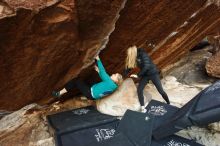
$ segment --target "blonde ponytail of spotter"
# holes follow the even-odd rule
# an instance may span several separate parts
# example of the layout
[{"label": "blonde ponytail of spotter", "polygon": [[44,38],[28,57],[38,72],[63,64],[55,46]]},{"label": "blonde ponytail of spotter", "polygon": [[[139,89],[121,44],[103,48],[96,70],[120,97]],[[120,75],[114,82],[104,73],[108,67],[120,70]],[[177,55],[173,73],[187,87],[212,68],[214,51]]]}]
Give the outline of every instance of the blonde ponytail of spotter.
[{"label": "blonde ponytail of spotter", "polygon": [[125,68],[132,69],[132,68],[136,68],[137,66],[136,57],[137,59],[137,47],[135,46],[131,46],[133,47],[129,47],[127,50],[127,56],[125,62]]}]

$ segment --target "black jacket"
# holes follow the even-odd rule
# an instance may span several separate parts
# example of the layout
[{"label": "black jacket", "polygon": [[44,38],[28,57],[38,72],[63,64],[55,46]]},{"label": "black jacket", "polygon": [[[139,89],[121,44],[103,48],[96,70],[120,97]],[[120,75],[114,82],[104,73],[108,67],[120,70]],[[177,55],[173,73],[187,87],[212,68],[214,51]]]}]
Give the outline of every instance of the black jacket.
[{"label": "black jacket", "polygon": [[[137,77],[149,76],[159,73],[159,72],[156,66],[152,61],[148,55],[145,51],[144,49],[140,48],[138,48],[137,53],[137,57],[136,62],[137,60],[137,65],[140,69],[140,71],[137,75],[139,76]],[[124,76],[125,76],[129,75],[127,74],[132,70],[128,68],[124,70]]]},{"label": "black jacket", "polygon": [[141,77],[146,75],[147,76],[153,75],[158,73],[158,70],[156,66],[152,61],[148,55],[145,51],[144,49],[140,48],[138,48],[137,53],[137,65],[140,69],[140,71],[137,75],[139,76],[137,77]]}]

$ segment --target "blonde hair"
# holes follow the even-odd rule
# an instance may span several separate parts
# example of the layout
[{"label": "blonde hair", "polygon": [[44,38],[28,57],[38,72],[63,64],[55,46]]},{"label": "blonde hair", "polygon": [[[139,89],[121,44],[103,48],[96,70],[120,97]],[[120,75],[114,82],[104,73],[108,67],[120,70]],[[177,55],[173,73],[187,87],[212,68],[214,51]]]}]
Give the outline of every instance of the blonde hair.
[{"label": "blonde hair", "polygon": [[133,47],[129,47],[127,50],[127,56],[125,62],[125,68],[133,68],[137,67],[136,59],[137,55],[137,47],[136,46],[131,46]]}]

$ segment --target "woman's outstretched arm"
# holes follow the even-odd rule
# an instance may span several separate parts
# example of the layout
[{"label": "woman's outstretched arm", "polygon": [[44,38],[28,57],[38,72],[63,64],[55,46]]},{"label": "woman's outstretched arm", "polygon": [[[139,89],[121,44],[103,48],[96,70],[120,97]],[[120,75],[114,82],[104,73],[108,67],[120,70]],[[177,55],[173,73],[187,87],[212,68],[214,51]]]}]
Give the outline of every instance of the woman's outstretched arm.
[{"label": "woman's outstretched arm", "polygon": [[110,76],[108,75],[99,57],[96,57],[98,69],[100,71],[98,72],[100,77],[103,81],[110,80],[111,80]]}]

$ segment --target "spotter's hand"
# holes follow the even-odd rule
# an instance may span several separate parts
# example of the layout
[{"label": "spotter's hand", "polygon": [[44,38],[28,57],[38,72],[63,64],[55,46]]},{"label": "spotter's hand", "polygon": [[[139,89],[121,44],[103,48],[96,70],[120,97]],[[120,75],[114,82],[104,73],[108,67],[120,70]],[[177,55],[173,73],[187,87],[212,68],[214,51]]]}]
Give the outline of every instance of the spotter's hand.
[{"label": "spotter's hand", "polygon": [[137,78],[139,77],[135,74],[131,74],[130,77]]}]

